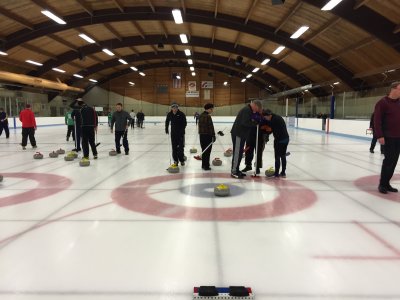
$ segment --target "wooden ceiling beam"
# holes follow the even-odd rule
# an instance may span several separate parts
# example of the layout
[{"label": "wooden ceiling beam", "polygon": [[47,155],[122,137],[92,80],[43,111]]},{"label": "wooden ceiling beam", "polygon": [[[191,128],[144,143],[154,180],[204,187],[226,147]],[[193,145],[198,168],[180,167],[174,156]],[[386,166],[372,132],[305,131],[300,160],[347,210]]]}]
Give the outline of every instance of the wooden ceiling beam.
[{"label": "wooden ceiling beam", "polygon": [[136,21],[131,21],[131,23],[135,28],[138,31],[139,35],[143,38],[141,39],[145,39],[145,35],[143,31],[140,27]]},{"label": "wooden ceiling beam", "polygon": [[104,65],[104,61],[100,59],[93,55],[86,55],[86,57],[87,57],[103,65]]},{"label": "wooden ceiling beam", "polygon": [[315,63],[305,68],[302,68],[304,69],[298,71],[297,74],[301,74],[306,72],[316,67],[320,66],[319,64]]},{"label": "wooden ceiling beam", "polygon": [[389,70],[395,70],[400,69],[400,63],[397,63],[397,64],[382,66],[384,67],[380,67],[367,71],[354,74],[354,78],[362,78],[378,74],[383,73]]},{"label": "wooden ceiling beam", "polygon": [[244,24],[247,24],[249,19],[250,19],[251,15],[253,12],[256,5],[258,1],[259,0],[253,0],[252,6],[250,8],[247,14],[247,16],[245,20]]},{"label": "wooden ceiling beam", "polygon": [[294,9],[290,9],[288,13],[282,18],[282,20],[279,25],[275,30],[274,33],[277,33],[289,20],[298,10],[301,6],[302,5],[302,1],[298,0],[294,6]]},{"label": "wooden ceiling beam", "polygon": [[52,59],[57,60],[57,56],[47,51],[32,45],[28,44],[23,44],[19,46],[23,48],[24,48],[34,53],[35,53],[48,57]]},{"label": "wooden ceiling beam", "polygon": [[46,1],[40,0],[31,0],[31,2],[32,2],[38,6],[43,9],[48,10],[55,14],[59,17],[62,18],[63,16],[63,14],[58,10],[54,7],[45,2]]},{"label": "wooden ceiling beam", "polygon": [[163,31],[165,37],[168,38],[168,31],[163,21],[159,21],[159,23]]},{"label": "wooden ceiling beam", "polygon": [[236,48],[239,42],[240,36],[241,36],[241,32],[238,32],[236,39],[234,43],[234,48]]},{"label": "wooden ceiling beam", "polygon": [[183,0],[181,0],[181,5],[184,13],[186,13],[186,8],[185,1]]},{"label": "wooden ceiling beam", "polygon": [[150,7],[153,13],[155,12],[155,8],[151,1],[152,0],[147,0]]},{"label": "wooden ceiling beam", "polygon": [[303,43],[304,46],[313,40],[321,34],[328,30],[329,29],[333,26],[337,24],[341,19],[340,17],[334,17],[334,18],[318,30],[313,34],[306,40]]},{"label": "wooden ceiling beam", "polygon": [[212,33],[212,37],[211,42],[214,43],[216,32],[216,26],[213,26]]},{"label": "wooden ceiling beam", "polygon": [[121,12],[124,12],[124,8],[120,0],[112,0],[112,1],[115,5]]},{"label": "wooden ceiling beam", "polygon": [[394,34],[396,34],[400,32],[400,24],[398,24],[393,31]]},{"label": "wooden ceiling beam", "polygon": [[215,3],[214,18],[216,18],[218,13],[219,0],[216,0]]},{"label": "wooden ceiling beam", "polygon": [[278,64],[282,62],[292,54],[293,52],[294,51],[290,50],[288,51],[287,51],[285,55],[277,61]]},{"label": "wooden ceiling beam", "polygon": [[93,11],[87,3],[83,0],[75,0],[78,4],[80,6],[91,16],[93,17]]},{"label": "wooden ceiling beam", "polygon": [[61,44],[73,51],[78,52],[78,48],[77,50],[76,46],[53,34],[50,34],[48,37]]},{"label": "wooden ceiling beam", "polygon": [[85,68],[81,66],[76,63],[73,62],[69,62],[68,65],[69,65],[80,70],[80,71],[83,70],[87,70]]},{"label": "wooden ceiling beam", "polygon": [[330,56],[329,61],[333,60],[337,58],[350,51],[359,49],[368,45],[376,41],[378,39],[374,37],[370,37],[365,39],[364,39],[341,50]]},{"label": "wooden ceiling beam", "polygon": [[9,19],[10,19],[31,30],[35,29],[34,28],[34,26],[29,22],[23,18],[7,10],[0,6],[0,14],[1,14]]},{"label": "wooden ceiling beam", "polygon": [[364,5],[371,0],[356,0],[356,2],[353,8],[355,10]]},{"label": "wooden ceiling beam", "polygon": [[119,41],[122,41],[122,38],[120,34],[108,23],[103,23],[103,26],[107,28],[107,30],[111,32]]},{"label": "wooden ceiling beam", "polygon": [[22,68],[26,70],[31,70],[29,71],[37,70],[37,67],[36,67],[31,64],[19,61],[13,59],[8,57],[0,56],[0,61],[3,66],[8,64],[9,65],[13,65]]},{"label": "wooden ceiling beam", "polygon": [[256,55],[259,53],[266,44],[268,41],[269,40],[264,40],[260,46],[257,50]]}]

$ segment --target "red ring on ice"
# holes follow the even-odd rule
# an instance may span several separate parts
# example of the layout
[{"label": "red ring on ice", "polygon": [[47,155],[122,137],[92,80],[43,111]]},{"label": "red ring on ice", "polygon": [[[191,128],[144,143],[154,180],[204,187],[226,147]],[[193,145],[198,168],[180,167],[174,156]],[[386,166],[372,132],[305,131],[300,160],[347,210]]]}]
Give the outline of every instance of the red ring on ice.
[{"label": "red ring on ice", "polygon": [[33,180],[39,182],[38,186],[25,192],[3,197],[0,197],[0,207],[3,207],[23,203],[28,202],[52,195],[64,190],[70,186],[72,182],[71,180],[65,177],[57,175],[50,174],[34,173],[2,173],[3,177],[3,183],[9,178],[24,178],[29,180]]},{"label": "red ring on ice", "polygon": [[[368,176],[362,177],[354,181],[354,185],[360,189],[361,190],[384,199],[396,202],[400,202],[400,194],[398,193],[394,193],[388,192],[390,193],[386,194],[379,193],[378,188],[379,183],[380,179],[380,175],[370,175],[372,176]],[[391,180],[392,181],[400,181],[400,174],[394,174]]]},{"label": "red ring on ice", "polygon": [[[153,177],[129,182],[119,187],[112,192],[111,197],[117,204],[129,210],[155,216],[179,219],[196,220],[218,220],[222,221],[254,219],[269,218],[301,211],[313,205],[317,200],[317,196],[312,190],[308,189],[301,185],[287,180],[260,180],[258,182],[276,187],[279,191],[278,197],[270,201],[260,204],[248,206],[216,208],[193,207],[189,207],[161,202],[151,197],[147,192],[151,185],[174,180],[179,180],[191,178],[232,178],[227,173],[209,173],[207,174],[179,174]],[[248,181],[252,179],[242,179]]]}]

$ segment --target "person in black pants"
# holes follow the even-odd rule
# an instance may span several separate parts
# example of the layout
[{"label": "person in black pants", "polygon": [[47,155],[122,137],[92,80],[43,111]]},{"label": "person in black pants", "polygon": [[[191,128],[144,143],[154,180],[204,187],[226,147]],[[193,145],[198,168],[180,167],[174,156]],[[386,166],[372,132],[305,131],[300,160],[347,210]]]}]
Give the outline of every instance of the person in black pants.
[{"label": "person in black pants", "polygon": [[[287,166],[286,155],[287,149],[289,142],[289,133],[288,135],[286,124],[282,117],[273,113],[268,109],[263,112],[264,117],[267,121],[267,125],[271,127],[274,138],[274,144],[275,166],[275,172],[274,176],[278,178],[279,177],[286,178],[286,164]],[[282,170],[279,174],[279,172],[281,165],[282,165]]]},{"label": "person in black pants", "polygon": [[121,149],[121,145],[120,142],[122,136],[123,138],[123,146],[125,151],[125,155],[129,155],[129,145],[127,137],[128,129],[131,123],[134,122],[129,113],[123,110],[122,107],[122,103],[117,103],[116,106],[116,110],[113,114],[111,122],[111,134],[113,131],[114,125],[115,123],[115,140],[116,150],[119,155],[121,152],[120,147]]},{"label": "person in black pants", "polygon": [[179,109],[178,104],[171,104],[171,111],[167,115],[165,123],[165,130],[166,134],[169,134],[169,124],[171,121],[171,134],[172,154],[174,162],[177,165],[179,161],[183,167],[185,165],[184,158],[184,149],[185,129],[187,125],[186,115],[181,111]]},{"label": "person in black pants", "polygon": [[[370,127],[372,130],[373,137],[371,142],[370,149],[370,153],[374,153],[374,149],[376,145],[377,141],[377,138],[375,134],[374,125],[374,113],[372,113],[370,121]],[[381,154],[384,154],[384,145],[380,145],[380,148]]]},{"label": "person in black pants", "polygon": [[71,118],[72,117],[74,121],[75,139],[75,148],[71,151],[75,151],[77,152],[81,151],[81,133],[82,123],[81,108],[84,102],[83,102],[82,98],[79,98],[70,104],[70,106],[73,110],[71,114]]},{"label": "person in black pants", "polygon": [[98,121],[98,117],[96,112],[94,108],[88,106],[82,101],[80,101],[79,104],[81,107],[80,113],[81,115],[81,131],[82,139],[83,157],[89,160],[89,144],[93,154],[95,160],[97,156],[98,155],[95,142],[95,131],[97,131]]},{"label": "person in black pants", "polygon": [[2,133],[4,129],[6,135],[6,139],[10,138],[9,137],[9,133],[8,120],[7,115],[3,108],[0,108],[0,135],[1,137]]},{"label": "person in black pants", "polygon": [[400,128],[399,124],[400,120],[400,80],[391,84],[388,96],[386,96],[379,100],[375,106],[374,115],[374,124],[375,134],[380,144],[385,146],[384,153],[385,157],[382,164],[380,182],[379,181],[378,191],[383,194],[387,194],[389,192],[398,192],[398,190],[390,185],[390,181],[394,173],[400,154]]},{"label": "person in black pants", "polygon": [[[201,114],[199,116],[198,126],[198,130],[200,138],[200,142],[203,153],[201,157],[202,161],[202,170],[211,170],[210,165],[210,157],[212,146],[208,146],[216,140],[215,132],[211,115],[215,106],[211,103],[207,103],[204,107],[205,111]],[[204,150],[207,148],[206,152]]]}]

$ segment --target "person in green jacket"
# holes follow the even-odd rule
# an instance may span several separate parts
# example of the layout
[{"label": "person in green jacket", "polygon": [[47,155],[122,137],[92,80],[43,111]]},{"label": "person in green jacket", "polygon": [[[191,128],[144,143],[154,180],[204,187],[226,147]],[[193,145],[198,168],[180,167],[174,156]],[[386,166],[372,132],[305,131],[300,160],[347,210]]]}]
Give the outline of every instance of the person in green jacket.
[{"label": "person in green jacket", "polygon": [[74,121],[72,117],[72,110],[65,113],[65,123],[67,126],[68,127],[67,132],[66,141],[69,141],[70,136],[72,132],[72,135],[73,141],[75,141],[75,134],[74,125]]}]

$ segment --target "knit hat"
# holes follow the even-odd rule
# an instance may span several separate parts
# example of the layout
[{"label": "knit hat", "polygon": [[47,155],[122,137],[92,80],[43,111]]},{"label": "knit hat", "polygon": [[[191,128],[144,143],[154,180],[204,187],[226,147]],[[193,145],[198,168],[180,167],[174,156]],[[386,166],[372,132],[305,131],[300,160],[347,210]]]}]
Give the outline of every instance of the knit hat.
[{"label": "knit hat", "polygon": [[172,103],[174,104],[171,104],[171,108],[177,108],[180,106],[176,103]]},{"label": "knit hat", "polygon": [[212,103],[208,103],[204,105],[204,109],[206,110],[214,108],[214,105]]}]

